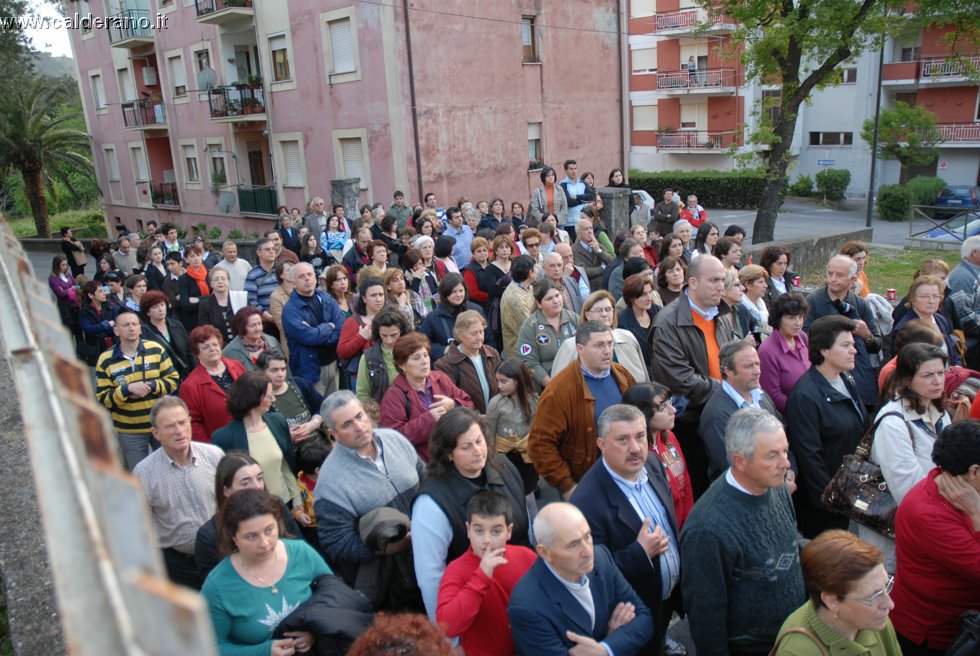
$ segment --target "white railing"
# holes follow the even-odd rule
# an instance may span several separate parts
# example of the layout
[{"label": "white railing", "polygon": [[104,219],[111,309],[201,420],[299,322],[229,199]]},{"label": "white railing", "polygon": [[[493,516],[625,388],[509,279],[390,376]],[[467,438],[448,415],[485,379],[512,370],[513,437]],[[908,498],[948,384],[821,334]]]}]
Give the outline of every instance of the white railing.
[{"label": "white railing", "polygon": [[657,148],[664,150],[716,150],[730,147],[734,141],[734,132],[728,131],[679,131],[675,132],[660,132],[657,136]]},{"label": "white railing", "polygon": [[694,7],[656,14],[656,31],[684,29],[682,30],[693,30],[703,24],[715,25],[725,23],[725,17],[720,14],[710,14],[704,8]]},{"label": "white railing", "polygon": [[691,72],[687,71],[675,71],[659,73],[657,77],[658,89],[710,88],[734,85],[736,77],[734,69],[705,69]]},{"label": "white railing", "polygon": [[[216,655],[215,641],[206,605],[197,593],[169,582],[143,495],[135,480],[121,469],[111,423],[105,408],[96,402],[87,366],[76,359],[72,339],[62,325],[48,285],[39,280],[9,225],[0,215],[0,305],[5,312],[0,331],[19,402],[65,642],[68,653],[77,656],[175,654]],[[33,518],[25,518],[23,530],[37,530]]]},{"label": "white railing", "polygon": [[921,60],[921,77],[935,78],[940,77],[956,77],[965,75],[970,67],[975,71],[980,67],[980,56],[968,57],[969,67],[961,58],[949,57],[940,57],[926,58]]},{"label": "white railing", "polygon": [[980,143],[980,124],[976,123],[972,124],[941,124],[936,126],[942,137],[942,142],[973,142]]}]

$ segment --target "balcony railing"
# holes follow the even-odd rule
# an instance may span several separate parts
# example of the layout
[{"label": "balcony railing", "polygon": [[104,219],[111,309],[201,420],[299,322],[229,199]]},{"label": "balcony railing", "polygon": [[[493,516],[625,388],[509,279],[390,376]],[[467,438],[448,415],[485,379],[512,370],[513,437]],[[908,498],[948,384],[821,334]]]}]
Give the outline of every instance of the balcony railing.
[{"label": "balcony railing", "polygon": [[735,69],[705,69],[693,71],[675,71],[663,73],[657,75],[658,89],[690,89],[734,86],[736,79]]},{"label": "balcony railing", "polygon": [[195,4],[197,17],[201,17],[230,8],[252,8],[253,5],[252,0],[195,0]]},{"label": "balcony railing", "polygon": [[177,183],[173,182],[150,181],[150,187],[151,203],[155,206],[164,208],[179,209],[180,205]]},{"label": "balcony railing", "polygon": [[218,87],[208,91],[210,114],[213,119],[220,119],[241,117],[246,120],[252,116],[265,113],[264,91],[260,82],[256,84],[240,84]]},{"label": "balcony railing", "polygon": [[687,8],[670,12],[658,13],[656,17],[656,31],[679,30],[693,30],[706,23],[710,25],[720,25],[726,23],[732,23],[733,21],[720,14],[711,14],[702,8]]},{"label": "balcony railing", "polygon": [[116,43],[136,38],[153,39],[151,28],[152,24],[149,11],[140,9],[126,9],[109,17],[107,24],[110,43]]},{"label": "balcony railing", "polygon": [[959,77],[969,74],[971,68],[974,73],[980,68],[980,56],[974,56],[969,58],[964,58],[970,63],[968,64],[963,59],[951,57],[941,57],[925,58],[921,60],[921,78]]},{"label": "balcony railing", "polygon": [[237,189],[238,192],[239,210],[242,213],[276,215],[279,204],[276,188],[273,186],[261,186],[239,185]]},{"label": "balcony railing", "polygon": [[128,102],[121,105],[125,127],[130,128],[134,128],[152,126],[167,126],[164,103],[157,101],[151,101],[144,99],[135,101]]},{"label": "balcony railing", "polygon": [[936,126],[942,137],[942,142],[965,143],[980,143],[980,124],[940,124]]},{"label": "balcony railing", "polygon": [[733,146],[735,139],[735,133],[730,131],[678,131],[676,132],[661,132],[657,134],[657,147],[662,150],[684,150],[715,151]]}]

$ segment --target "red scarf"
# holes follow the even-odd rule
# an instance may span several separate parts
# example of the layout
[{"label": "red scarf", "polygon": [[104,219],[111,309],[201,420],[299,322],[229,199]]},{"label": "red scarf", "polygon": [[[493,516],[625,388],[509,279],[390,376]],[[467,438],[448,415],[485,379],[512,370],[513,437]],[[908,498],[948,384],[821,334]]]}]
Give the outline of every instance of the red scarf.
[{"label": "red scarf", "polygon": [[202,264],[196,268],[191,266],[187,266],[186,273],[190,278],[196,281],[200,292],[201,296],[209,296],[211,292],[206,281],[208,273],[206,267]]}]

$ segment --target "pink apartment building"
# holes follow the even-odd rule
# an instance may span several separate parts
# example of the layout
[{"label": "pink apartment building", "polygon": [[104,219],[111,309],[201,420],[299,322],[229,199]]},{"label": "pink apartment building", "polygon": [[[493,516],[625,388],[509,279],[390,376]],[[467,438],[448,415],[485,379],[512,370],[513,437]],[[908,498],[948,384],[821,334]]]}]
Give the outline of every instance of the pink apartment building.
[{"label": "pink apartment building", "polygon": [[603,182],[611,168],[625,166],[629,134],[623,106],[626,95],[624,2],[509,0],[487,4],[457,0],[394,0],[390,2],[230,0],[82,0],[69,3],[66,11],[93,17],[71,34],[86,117],[108,222],[136,228],[151,220],[256,230],[270,224],[277,206],[302,207],[315,194],[330,198],[330,179],[360,177],[361,200],[390,203],[394,189],[403,190],[412,203],[431,190],[445,207],[463,193],[473,200],[499,196],[526,204],[539,180],[538,161],[559,168],[564,159],[573,158]]}]

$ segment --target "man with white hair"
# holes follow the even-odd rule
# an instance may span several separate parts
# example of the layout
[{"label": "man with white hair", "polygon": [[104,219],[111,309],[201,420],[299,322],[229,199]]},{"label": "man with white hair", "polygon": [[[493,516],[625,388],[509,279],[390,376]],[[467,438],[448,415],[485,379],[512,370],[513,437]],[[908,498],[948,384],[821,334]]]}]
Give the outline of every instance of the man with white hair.
[{"label": "man with white hair", "polygon": [[601,656],[635,654],[654,636],[650,612],[620,572],[606,546],[593,546],[590,527],[582,513],[572,504],[557,502],[545,506],[535,518],[534,527],[539,558],[513,589],[507,611],[518,654],[575,654]]},{"label": "man with white hair", "polygon": [[814,321],[822,316],[842,315],[856,322],[857,328],[854,333],[856,350],[855,367],[852,373],[856,381],[861,403],[871,412],[878,405],[877,366],[877,354],[881,349],[881,336],[872,312],[866,301],[852,291],[853,284],[857,278],[857,263],[847,255],[834,255],[827,264],[825,287],[809,294],[807,298],[809,309],[804,324],[804,331],[808,331]]},{"label": "man with white hair", "polygon": [[215,268],[222,269],[228,272],[230,282],[228,290],[240,292],[244,290],[246,278],[252,268],[249,262],[242,258],[238,257],[238,250],[237,243],[228,239],[222,245],[222,260],[215,264]]},{"label": "man with white hair", "polygon": [[581,312],[583,300],[579,286],[572,278],[566,275],[563,258],[561,254],[552,251],[544,256],[543,266],[541,275],[553,281],[559,286],[563,300],[563,307],[577,315]]},{"label": "man with white hair", "polygon": [[949,292],[967,341],[967,353],[966,364],[973,369],[980,367],[980,235],[967,238],[961,246],[961,261],[950,273],[947,280]]},{"label": "man with white hair", "polygon": [[785,478],[790,467],[787,438],[779,420],[764,410],[742,409],[734,414],[726,427],[725,445],[730,467],[695,504],[681,534],[682,592],[698,656],[764,655],[769,653],[784,619],[804,602],[806,593],[800,562],[795,513]]},{"label": "man with white hair", "polygon": [[602,288],[602,278],[605,267],[612,261],[613,257],[602,248],[595,234],[592,219],[584,216],[576,223],[576,240],[573,247],[574,259],[574,265],[583,267],[589,279],[590,289],[594,291]]}]

